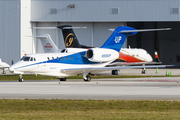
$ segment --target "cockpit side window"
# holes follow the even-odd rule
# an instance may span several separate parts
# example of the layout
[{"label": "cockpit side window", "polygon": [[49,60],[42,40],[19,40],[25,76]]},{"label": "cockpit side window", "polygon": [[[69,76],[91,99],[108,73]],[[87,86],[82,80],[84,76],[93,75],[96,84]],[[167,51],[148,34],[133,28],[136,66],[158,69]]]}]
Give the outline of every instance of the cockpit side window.
[{"label": "cockpit side window", "polygon": [[23,57],[25,58],[21,60],[25,61],[29,61],[30,59],[30,57]]},{"label": "cockpit side window", "polygon": [[68,50],[64,49],[60,52],[63,53],[67,53],[67,51]]},{"label": "cockpit side window", "polygon": [[35,57],[34,60],[35,61],[36,61]]},{"label": "cockpit side window", "polygon": [[25,56],[24,56],[19,60],[22,61],[23,60]]},{"label": "cockpit side window", "polygon": [[33,57],[32,58],[31,56],[30,61],[33,61]]}]

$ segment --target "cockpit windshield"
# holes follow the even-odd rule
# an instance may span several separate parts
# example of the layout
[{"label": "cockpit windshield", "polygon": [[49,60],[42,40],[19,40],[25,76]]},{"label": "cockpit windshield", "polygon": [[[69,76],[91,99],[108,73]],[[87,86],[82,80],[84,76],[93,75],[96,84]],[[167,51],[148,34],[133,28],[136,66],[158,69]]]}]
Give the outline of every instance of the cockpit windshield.
[{"label": "cockpit windshield", "polygon": [[67,53],[67,51],[68,50],[64,49],[60,52],[63,53]]},{"label": "cockpit windshield", "polygon": [[36,59],[32,57],[24,56],[19,60],[22,61],[36,61]]}]

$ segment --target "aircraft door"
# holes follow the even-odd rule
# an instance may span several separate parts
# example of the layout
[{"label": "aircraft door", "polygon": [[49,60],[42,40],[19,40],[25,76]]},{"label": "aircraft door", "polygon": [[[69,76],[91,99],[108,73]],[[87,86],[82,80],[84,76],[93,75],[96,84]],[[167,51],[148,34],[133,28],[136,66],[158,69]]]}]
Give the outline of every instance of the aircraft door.
[{"label": "aircraft door", "polygon": [[46,62],[46,57],[45,56],[41,56],[41,61],[42,59],[41,66],[41,70],[45,70],[46,68],[47,60]]}]

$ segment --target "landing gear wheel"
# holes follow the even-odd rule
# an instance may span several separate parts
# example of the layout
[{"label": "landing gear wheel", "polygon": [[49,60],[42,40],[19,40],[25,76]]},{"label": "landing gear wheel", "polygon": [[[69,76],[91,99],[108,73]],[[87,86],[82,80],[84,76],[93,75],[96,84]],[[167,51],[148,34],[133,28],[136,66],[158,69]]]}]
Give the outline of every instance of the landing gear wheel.
[{"label": "landing gear wheel", "polygon": [[3,70],[2,74],[6,74],[5,70],[3,68]]},{"label": "landing gear wheel", "polygon": [[118,70],[112,70],[112,75],[118,75]]},{"label": "landing gear wheel", "polygon": [[23,82],[23,80],[22,75],[19,75],[19,82]]},{"label": "landing gear wheel", "polygon": [[142,70],[142,74],[146,74],[146,70]]},{"label": "landing gear wheel", "polygon": [[86,79],[83,80],[86,82],[90,82],[91,81],[91,77],[90,76],[86,76]]},{"label": "landing gear wheel", "polygon": [[23,78],[20,78],[19,76],[19,82],[23,82]]},{"label": "landing gear wheel", "polygon": [[66,81],[66,78],[59,78],[60,81]]}]

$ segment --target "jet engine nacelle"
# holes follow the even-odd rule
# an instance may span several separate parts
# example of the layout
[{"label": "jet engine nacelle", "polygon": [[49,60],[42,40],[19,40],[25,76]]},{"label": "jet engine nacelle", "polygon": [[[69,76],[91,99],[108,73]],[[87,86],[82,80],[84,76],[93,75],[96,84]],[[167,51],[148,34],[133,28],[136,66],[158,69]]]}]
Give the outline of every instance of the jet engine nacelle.
[{"label": "jet engine nacelle", "polygon": [[116,51],[111,49],[99,48],[92,48],[88,50],[87,49],[86,56],[87,57],[89,61],[96,62],[103,62],[112,61],[118,58],[119,57],[119,53]]}]

